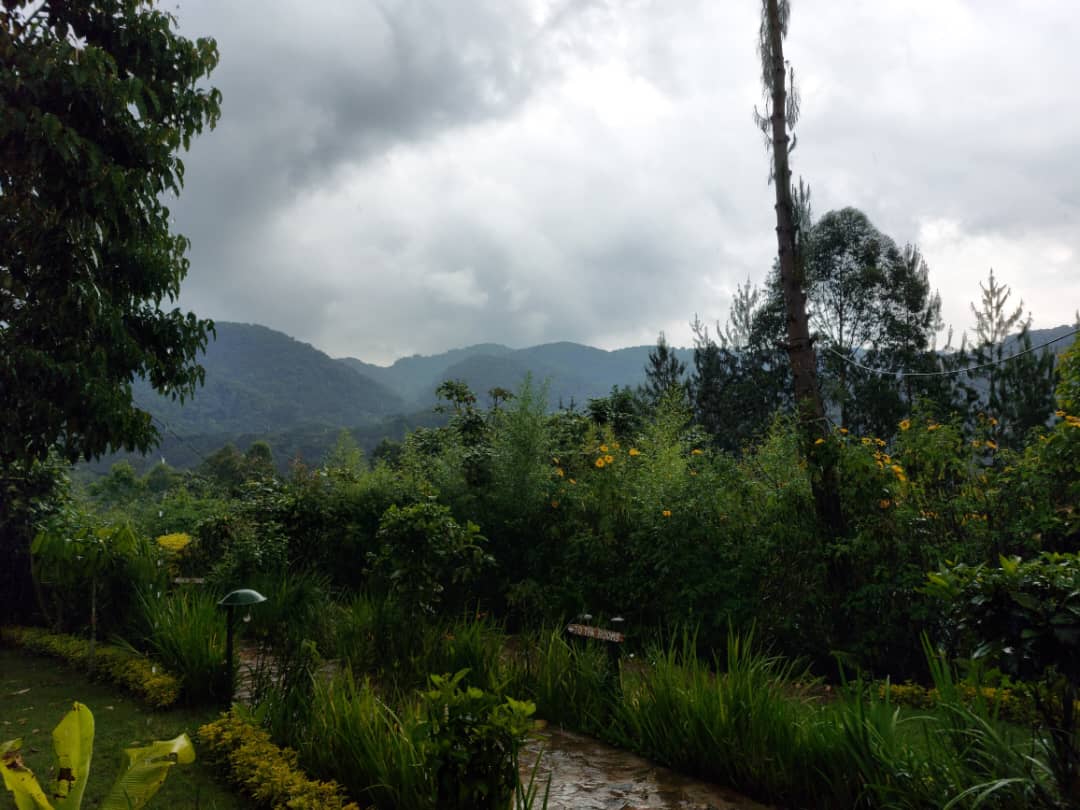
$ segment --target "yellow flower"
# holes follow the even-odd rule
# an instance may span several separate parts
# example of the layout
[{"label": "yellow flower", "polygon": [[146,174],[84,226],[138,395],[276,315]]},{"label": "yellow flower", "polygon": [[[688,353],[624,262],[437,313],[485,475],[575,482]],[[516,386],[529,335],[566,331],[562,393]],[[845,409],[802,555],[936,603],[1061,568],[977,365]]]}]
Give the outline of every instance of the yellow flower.
[{"label": "yellow flower", "polygon": [[938,430],[941,426],[942,425],[936,423],[934,424],[930,424],[927,428],[927,432],[932,432]]},{"label": "yellow flower", "polygon": [[864,446],[868,446],[872,444],[872,439],[868,437],[862,437],[861,442]]},{"label": "yellow flower", "polygon": [[696,476],[698,475],[697,471],[691,470],[690,473],[691,476]]},{"label": "yellow flower", "polygon": [[840,429],[839,427],[839,432],[843,435],[847,435],[850,431],[846,428],[842,427]]},{"label": "yellow flower", "polygon": [[605,461],[602,457],[596,459],[594,463],[597,468],[603,468],[605,465]]},{"label": "yellow flower", "polygon": [[900,430],[905,431],[909,429],[911,425],[910,419],[903,419],[899,424]]},{"label": "yellow flower", "polygon": [[884,510],[889,508],[892,504],[891,499],[880,499],[879,502],[879,507]]},{"label": "yellow flower", "polygon": [[821,445],[825,443],[825,439],[821,438],[817,438],[814,443],[816,445]]},{"label": "yellow flower", "polygon": [[703,451],[699,448],[695,448],[691,451],[691,455],[702,455]]},{"label": "yellow flower", "polygon": [[999,449],[997,443],[991,440],[986,440],[985,446],[990,449],[995,450]]},{"label": "yellow flower", "polygon": [[603,453],[608,453],[609,449],[609,447],[605,444],[601,444],[599,450]]},{"label": "yellow flower", "polygon": [[191,542],[191,536],[185,533],[172,533],[157,537],[157,543],[164,549],[171,552],[179,552]]},{"label": "yellow flower", "polygon": [[605,464],[611,464],[615,461],[614,460],[613,456],[609,455],[604,456],[604,458]]},{"label": "yellow flower", "polygon": [[560,478],[565,476],[564,470],[560,467],[556,469],[557,474]]},{"label": "yellow flower", "polygon": [[638,456],[640,455],[640,451],[637,448],[631,447],[628,452],[629,455],[633,457]]},{"label": "yellow flower", "polygon": [[1055,415],[1059,418],[1063,418],[1066,416],[1066,412],[1060,409],[1055,411]]},{"label": "yellow flower", "polygon": [[995,418],[991,417],[989,420],[989,424],[992,426],[997,426],[999,421]]},{"label": "yellow flower", "polygon": [[571,485],[576,485],[576,480],[573,478],[568,479],[568,480]]},{"label": "yellow flower", "polygon": [[878,447],[882,447],[886,445],[886,443],[883,439],[877,438],[874,441]]},{"label": "yellow flower", "polygon": [[559,504],[560,503],[556,500],[552,500],[551,503],[552,508],[558,508]]},{"label": "yellow flower", "polygon": [[672,515],[672,511],[668,509],[666,509],[662,511],[662,516],[666,518],[670,518]]},{"label": "yellow flower", "polygon": [[617,442],[613,442],[612,447],[614,450],[618,450],[620,448],[620,444]]}]

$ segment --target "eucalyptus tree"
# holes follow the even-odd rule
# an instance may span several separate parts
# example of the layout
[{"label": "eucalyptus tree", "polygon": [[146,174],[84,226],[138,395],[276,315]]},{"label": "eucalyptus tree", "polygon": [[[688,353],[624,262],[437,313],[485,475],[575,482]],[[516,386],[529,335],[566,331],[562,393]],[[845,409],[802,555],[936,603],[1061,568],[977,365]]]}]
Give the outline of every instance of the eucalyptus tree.
[{"label": "eucalyptus tree", "polygon": [[796,144],[792,134],[799,112],[799,99],[794,82],[794,69],[788,67],[783,55],[783,41],[787,34],[790,12],[789,0],[763,0],[759,40],[764,95],[762,112],[755,111],[755,120],[765,136],[766,144],[772,155],[771,179],[775,189],[776,231],[781,288],[785,312],[786,351],[791,366],[795,404],[800,424],[804,452],[818,468],[812,478],[817,515],[822,523],[836,531],[843,527],[838,480],[832,453],[816,453],[818,439],[826,440],[829,435],[817,374],[817,363],[805,305],[805,288],[799,252],[798,213],[794,201],[789,154]]},{"label": "eucalyptus tree", "polygon": [[936,333],[941,330],[940,297],[930,289],[928,268],[917,248],[910,245],[901,250],[892,239],[880,232],[863,212],[851,207],[827,213],[808,230],[803,251],[811,326],[822,347],[822,388],[831,407],[838,413],[841,426],[882,435],[890,434],[922,388],[912,383],[917,377],[902,377],[900,372],[927,369]]}]

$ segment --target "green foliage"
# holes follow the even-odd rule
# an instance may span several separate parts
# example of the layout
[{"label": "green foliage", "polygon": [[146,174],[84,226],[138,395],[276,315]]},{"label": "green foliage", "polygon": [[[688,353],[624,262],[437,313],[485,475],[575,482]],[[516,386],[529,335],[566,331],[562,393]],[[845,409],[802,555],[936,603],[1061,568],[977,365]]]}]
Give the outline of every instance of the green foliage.
[{"label": "green foliage", "polygon": [[974,657],[992,656],[1008,674],[1041,681],[1033,696],[1047,726],[1055,750],[1051,768],[1061,792],[1073,805],[1080,801],[1080,735],[1077,721],[1076,700],[1080,684],[1080,559],[1077,555],[1045,554],[1035,559],[1001,558],[999,567],[955,565],[928,575],[928,592],[946,601],[951,626],[962,640],[980,643]]},{"label": "green foliage", "polygon": [[200,591],[178,591],[165,594],[159,592],[141,595],[142,644],[171,671],[177,673],[181,679],[184,697],[191,702],[213,702],[228,694],[226,659],[226,624],[224,612],[212,594]]},{"label": "green foliage", "polygon": [[687,391],[686,365],[668,345],[665,335],[662,331],[658,337],[655,350],[649,353],[648,362],[645,368],[646,380],[643,390],[646,397],[654,406],[673,389],[685,396]]},{"label": "green foliage", "polygon": [[31,542],[43,525],[64,511],[70,503],[70,483],[67,466],[54,454],[44,461],[21,462],[10,465],[0,464],[0,500],[3,504],[0,514],[0,608],[9,621],[28,621],[37,601],[33,583],[30,549]]},{"label": "green foliage", "polygon": [[493,559],[483,551],[484,538],[475,524],[468,522],[463,526],[457,523],[447,508],[431,500],[402,508],[392,505],[384,514],[380,522],[377,538],[381,545],[379,551],[371,556],[371,570],[376,582],[399,602],[408,614],[415,616],[434,613],[440,606],[452,610],[464,607],[468,585]]},{"label": "green foliage", "polygon": [[17,0],[0,8],[0,92],[5,100],[0,136],[6,147],[0,161],[0,365],[0,419],[6,428],[0,438],[0,463],[44,458],[55,444],[67,459],[89,458],[118,447],[148,449],[158,436],[149,416],[133,403],[131,379],[144,376],[156,390],[184,399],[204,378],[195,357],[205,347],[213,324],[162,304],[176,299],[188,267],[186,238],[170,234],[165,194],[181,192],[184,167],[176,152],[219,116],[220,93],[201,84],[219,59],[212,39],[188,40],[176,34],[174,16],[149,4],[120,1],[46,4],[39,7]]},{"label": "green foliage", "polygon": [[80,630],[89,625],[93,640],[98,636],[98,616],[106,617],[103,630],[120,630],[125,617],[134,606],[134,595],[138,590],[160,587],[163,573],[158,565],[162,558],[160,551],[147,539],[138,535],[129,525],[109,526],[95,525],[90,515],[70,512],[56,518],[36,536],[31,546],[34,576],[42,612],[55,630]]},{"label": "green foliage", "polygon": [[530,718],[536,708],[530,703],[501,697],[472,686],[461,686],[466,673],[464,669],[453,676],[431,676],[431,687],[421,694],[420,709],[426,735],[425,748],[428,765],[437,774],[436,807],[451,810],[504,810],[514,797],[520,776],[517,771],[517,751],[531,725]]},{"label": "green foliage", "polygon": [[1059,358],[1058,369],[1059,381],[1055,392],[1058,408],[1067,414],[1080,415],[1080,339],[1074,339],[1073,343]]},{"label": "green foliage", "polygon": [[1000,660],[1003,671],[1014,676],[1031,679],[1049,671],[1080,674],[1080,559],[1077,555],[1045,554],[1033,559],[1001,558],[999,567],[959,563],[930,574],[926,586],[929,593],[944,600],[950,612],[950,624],[961,637],[973,638],[985,646],[976,651],[981,655],[991,655]]}]

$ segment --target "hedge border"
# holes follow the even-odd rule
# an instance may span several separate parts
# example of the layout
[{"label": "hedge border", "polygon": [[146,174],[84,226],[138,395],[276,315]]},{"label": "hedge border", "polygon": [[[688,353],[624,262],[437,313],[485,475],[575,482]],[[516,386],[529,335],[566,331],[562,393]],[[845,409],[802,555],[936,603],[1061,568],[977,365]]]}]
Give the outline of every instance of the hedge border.
[{"label": "hedge border", "polygon": [[296,751],[274,745],[267,730],[247,722],[234,707],[212,722],[200,727],[197,734],[205,760],[225,771],[230,781],[259,803],[261,807],[297,810],[360,810],[359,805],[346,799],[343,788],[337,782],[312,780],[298,768]]},{"label": "hedge border", "polygon": [[180,680],[149,659],[117,646],[98,643],[95,648],[93,663],[91,668],[90,641],[73,636],[54,633],[42,628],[14,626],[0,627],[0,641],[36,653],[58,658],[73,667],[93,669],[91,674],[103,678],[128,691],[153,708],[162,709],[175,705],[180,695],[181,687]]}]

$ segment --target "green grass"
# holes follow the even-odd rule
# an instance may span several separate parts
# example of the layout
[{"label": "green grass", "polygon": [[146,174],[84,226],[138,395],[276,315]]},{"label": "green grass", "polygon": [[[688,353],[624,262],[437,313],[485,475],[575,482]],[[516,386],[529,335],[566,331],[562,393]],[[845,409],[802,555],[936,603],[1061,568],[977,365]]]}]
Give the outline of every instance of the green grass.
[{"label": "green grass", "polygon": [[[179,709],[162,712],[149,712],[132,697],[103,684],[93,682],[51,660],[0,647],[0,741],[23,737],[25,762],[33,769],[46,791],[53,760],[51,732],[76,700],[87,705],[95,715],[96,731],[91,774],[82,807],[86,810],[96,809],[120,772],[123,748],[160,739],[169,739],[185,731],[194,739],[198,726],[214,718],[218,712],[212,709]],[[149,806],[179,810],[230,810],[247,806],[215,780],[205,764],[197,760],[191,765],[172,769],[162,789]],[[0,788],[0,807],[11,806],[10,794]]]}]

